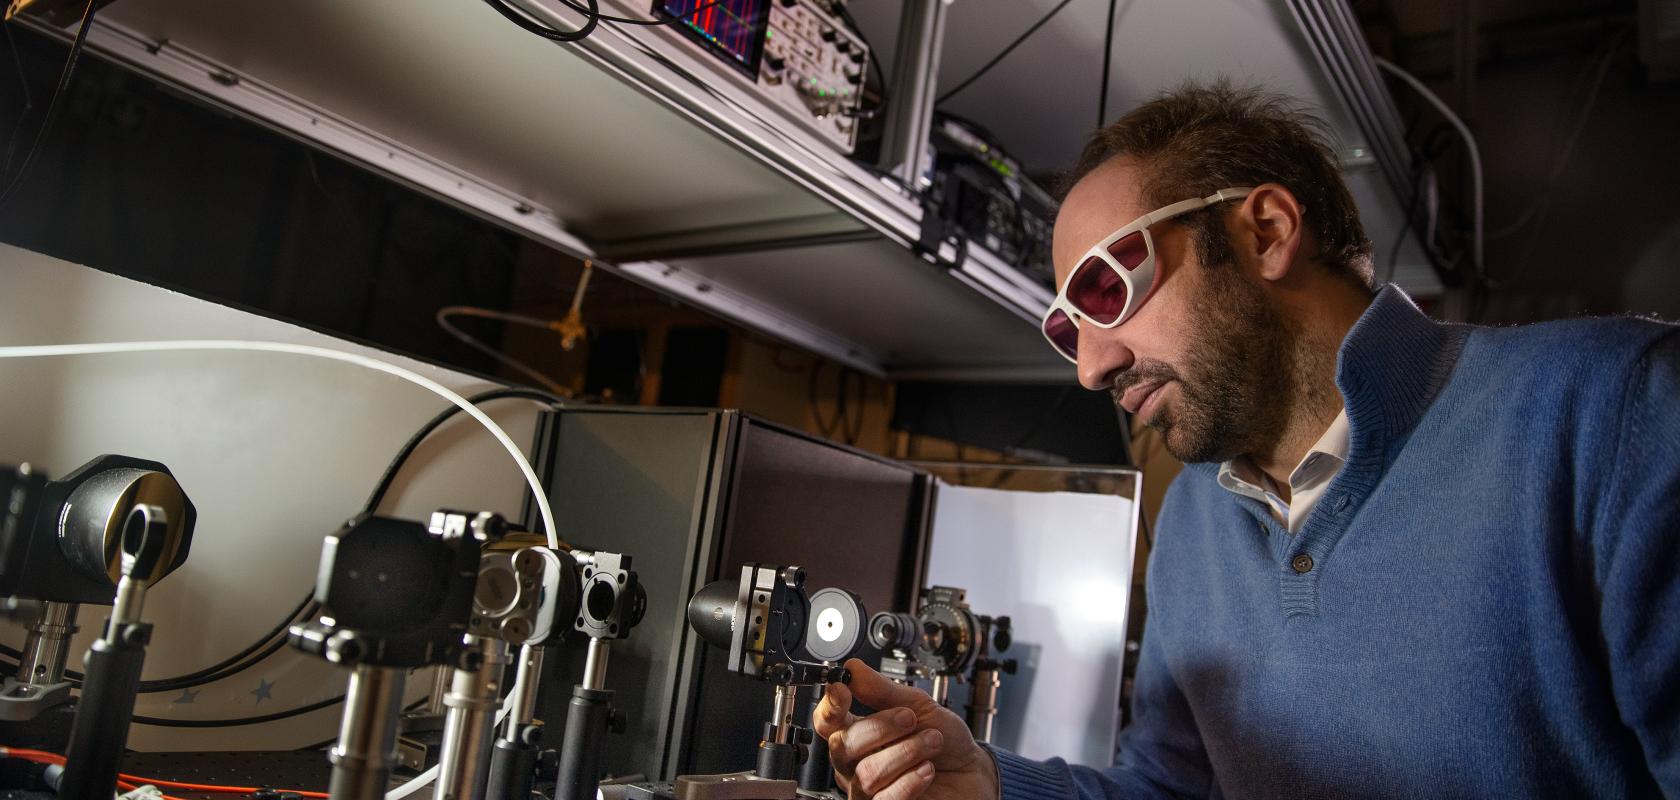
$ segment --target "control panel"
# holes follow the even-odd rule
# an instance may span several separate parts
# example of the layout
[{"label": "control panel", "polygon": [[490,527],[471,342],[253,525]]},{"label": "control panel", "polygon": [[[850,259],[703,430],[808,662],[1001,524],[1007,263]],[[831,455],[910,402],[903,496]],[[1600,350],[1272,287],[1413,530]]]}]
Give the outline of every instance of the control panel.
[{"label": "control panel", "polygon": [[808,0],[777,0],[771,9],[764,57],[758,82],[770,97],[794,111],[807,113],[819,132],[850,152],[855,145],[857,118],[868,61],[868,46],[839,20]]},{"label": "control panel", "polygon": [[743,84],[805,128],[849,154],[855,148],[859,115],[869,59],[868,45],[834,12],[831,0],[726,0],[717,4],[694,0],[654,0],[653,14],[676,22],[671,27],[690,43],[714,57],[716,69],[698,79]]}]

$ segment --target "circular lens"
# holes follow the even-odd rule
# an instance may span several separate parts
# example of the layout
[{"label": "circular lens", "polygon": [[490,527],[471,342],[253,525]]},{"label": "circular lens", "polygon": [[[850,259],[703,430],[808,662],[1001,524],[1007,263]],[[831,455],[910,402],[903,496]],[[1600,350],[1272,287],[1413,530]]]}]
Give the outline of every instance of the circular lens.
[{"label": "circular lens", "polygon": [[917,644],[919,625],[915,619],[909,615],[895,612],[881,612],[871,618],[868,635],[871,646],[881,650],[896,649],[906,651],[914,649]]},{"label": "circular lens", "polygon": [[806,649],[818,660],[831,663],[842,661],[853,653],[862,641],[865,613],[860,601],[851,593],[835,588],[829,588],[818,591],[811,598],[811,626],[806,636]]},{"label": "circular lens", "polygon": [[499,616],[511,610],[517,601],[519,592],[519,583],[518,578],[506,562],[486,564],[480,571],[475,590],[475,601],[481,613],[490,616]]},{"label": "circular lens", "polygon": [[597,580],[590,585],[586,597],[586,607],[589,615],[596,620],[604,620],[612,615],[617,599],[617,594],[609,581]]},{"label": "circular lens", "polygon": [[845,628],[844,620],[840,611],[834,608],[826,608],[817,613],[814,633],[823,642],[836,642],[843,633]]}]

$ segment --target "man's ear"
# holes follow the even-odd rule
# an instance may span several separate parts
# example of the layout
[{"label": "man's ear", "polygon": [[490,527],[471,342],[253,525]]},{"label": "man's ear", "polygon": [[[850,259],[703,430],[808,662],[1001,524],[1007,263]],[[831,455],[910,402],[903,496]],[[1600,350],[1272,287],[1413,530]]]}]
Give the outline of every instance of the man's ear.
[{"label": "man's ear", "polygon": [[1305,209],[1289,189],[1277,183],[1266,183],[1254,188],[1244,200],[1233,220],[1237,245],[1247,250],[1257,267],[1259,277],[1266,280],[1280,280],[1288,276],[1293,268],[1305,234],[1302,224]]}]

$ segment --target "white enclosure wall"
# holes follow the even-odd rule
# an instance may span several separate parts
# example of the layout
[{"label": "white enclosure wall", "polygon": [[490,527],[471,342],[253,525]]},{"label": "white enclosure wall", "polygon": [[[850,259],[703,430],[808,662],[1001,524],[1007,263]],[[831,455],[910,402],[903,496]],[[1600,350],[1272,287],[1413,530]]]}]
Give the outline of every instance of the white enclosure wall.
[{"label": "white enclosure wall", "polygon": [[[998,656],[1019,660],[1018,674],[1002,676],[994,743],[1030,758],[1061,757],[1075,763],[1104,767],[1112,763],[1119,724],[1121,677],[1138,522],[1133,499],[1097,493],[1011,491],[955,485],[939,482],[927,585],[962,587],[975,614],[1012,617],[1014,645]],[[967,686],[953,686],[951,707],[961,712],[967,703]]]},{"label": "white enclosure wall", "polygon": [[[228,656],[266,631],[306,594],[313,580],[322,538],[359,510],[383,468],[416,428],[447,405],[441,398],[397,378],[341,363],[281,354],[192,352],[0,360],[0,463],[31,462],[54,478],[105,452],[161,461],[170,467],[200,512],[189,561],[148,595],[145,616],[157,626],[144,673],[147,679],[184,674]],[[346,343],[309,330],[0,244],[0,345],[212,338],[272,340],[334,347],[390,360],[464,393],[491,387],[484,380]],[[385,512],[421,520],[436,507],[492,510],[516,518],[525,486],[510,456],[479,426],[461,414],[420,449],[393,490]],[[160,717],[219,718],[269,713],[336,696],[344,691],[345,672],[286,648],[253,670],[191,693],[141,695],[136,714]],[[333,737],[339,714],[336,707],[277,723],[216,730],[135,727],[129,746],[144,750],[290,748]],[[523,447],[533,439],[537,407],[527,401],[500,401],[487,409]],[[85,607],[69,662],[74,670],[109,609]],[[5,626],[0,635],[14,647],[23,638],[17,626]],[[410,682],[410,697],[423,693],[423,675]]]}]

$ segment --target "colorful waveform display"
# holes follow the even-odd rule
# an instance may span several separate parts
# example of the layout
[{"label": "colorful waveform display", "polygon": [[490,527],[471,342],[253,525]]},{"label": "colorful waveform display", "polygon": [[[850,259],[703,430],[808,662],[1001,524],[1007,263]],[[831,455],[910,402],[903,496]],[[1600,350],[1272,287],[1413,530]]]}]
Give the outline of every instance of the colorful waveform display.
[{"label": "colorful waveform display", "polygon": [[714,3],[709,0],[657,0],[656,10],[663,15],[679,18],[681,26],[740,67],[755,75],[762,52],[768,20],[769,0],[726,0]]}]

